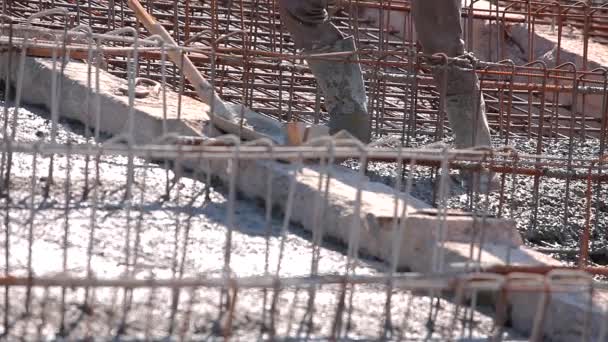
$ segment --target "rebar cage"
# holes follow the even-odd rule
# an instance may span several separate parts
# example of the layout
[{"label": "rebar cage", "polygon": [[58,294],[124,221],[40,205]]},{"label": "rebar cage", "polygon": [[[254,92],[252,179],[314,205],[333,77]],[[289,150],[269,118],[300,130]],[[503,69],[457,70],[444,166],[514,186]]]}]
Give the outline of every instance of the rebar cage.
[{"label": "rebar cage", "polygon": [[[575,2],[463,1],[462,18],[468,55],[455,58],[422,55],[417,45],[408,1],[341,1],[332,19],[343,31],[355,36],[367,87],[374,139],[370,146],[329,138],[300,146],[280,146],[264,141],[243,142],[231,135],[208,140],[169,134],[170,127],[196,91],[166,54],[173,49],[190,58],[222,98],[283,122],[327,123],[327,115],[315,79],[281,25],[275,1],[141,1],[147,11],[160,21],[180,46],[163,46],[141,26],[126,1],[56,0],[7,0],[2,3],[0,46],[2,77],[2,247],[3,338],[32,340],[115,339],[121,340],[202,339],[459,340],[490,338],[494,340],[536,339],[561,334],[562,340],[602,340],[606,337],[605,312],[596,315],[590,299],[606,287],[608,191],[606,165],[608,73],[600,57],[607,35],[608,7]],[[396,191],[388,226],[395,241],[408,240],[403,231],[408,212],[399,210],[397,197],[411,196],[431,204],[438,212],[433,243],[425,247],[434,266],[426,273],[398,267],[399,242],[393,243],[384,260],[360,251],[368,227],[355,218],[347,241],[332,240],[329,193],[340,190],[339,168],[351,169],[353,197],[348,199],[355,217],[365,208],[361,195],[368,180]],[[432,68],[457,67],[478,73],[496,148],[490,150],[451,150],[451,132],[431,72]],[[137,77],[156,81],[163,114],[163,134],[140,145],[134,138],[140,128],[130,110],[130,126],[119,136],[99,129],[100,118],[108,113],[97,104],[101,71],[128,81],[128,105],[135,107]],[[513,219],[527,246],[561,260],[561,266],[524,266],[508,256],[500,268],[485,269],[479,246],[489,242],[484,229],[488,218]],[[458,209],[470,212],[476,230],[464,244],[470,260],[458,273],[445,269],[445,225],[449,211]],[[61,98],[68,96],[62,76],[67,59],[86,65],[88,121],[65,118]],[[27,59],[45,59],[52,70],[51,105],[41,108],[34,90],[20,87]],[[499,175],[500,188],[493,192],[466,191],[454,181],[459,170],[491,170]],[[563,294],[583,296],[584,314],[564,328],[557,318],[564,310],[551,300]],[[255,165],[282,165],[285,178],[262,172],[257,199],[245,185]],[[302,218],[304,193],[299,183],[304,175],[312,179],[311,218]],[[179,95],[166,101],[168,91]]]}]

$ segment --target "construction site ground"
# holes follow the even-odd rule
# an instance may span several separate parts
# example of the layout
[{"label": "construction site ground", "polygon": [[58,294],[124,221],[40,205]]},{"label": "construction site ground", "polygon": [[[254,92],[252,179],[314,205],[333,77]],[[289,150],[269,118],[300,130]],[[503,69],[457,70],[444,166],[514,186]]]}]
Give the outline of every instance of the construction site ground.
[{"label": "construction site ground", "polygon": [[[86,277],[89,272],[103,279],[178,279],[208,275],[217,280],[228,257],[235,278],[268,274],[282,278],[311,276],[315,248],[313,235],[301,226],[284,222],[285,213],[277,207],[269,213],[263,200],[248,198],[237,191],[233,201],[227,183],[204,174],[172,168],[174,163],[107,154],[98,158],[71,151],[69,144],[95,143],[82,123],[60,118],[56,140],[68,154],[45,156],[12,152],[11,172],[0,207],[4,222],[4,254],[0,272],[15,277],[57,276]],[[384,284],[364,285],[346,284],[262,290],[243,287],[183,287],[178,290],[149,287],[131,290],[124,286],[63,288],[27,287],[0,288],[0,297],[5,305],[4,325],[10,324],[6,339],[51,340],[58,334],[74,339],[92,337],[105,339],[120,335],[120,340],[143,340],[184,335],[185,339],[216,340],[229,330],[235,340],[272,339],[274,334],[284,340],[327,340],[335,331],[348,340],[387,340],[481,341],[494,333],[501,315],[474,300],[458,306],[453,294],[393,289]],[[452,169],[445,207],[513,219],[527,246],[547,254],[569,266],[577,266],[588,238],[589,266],[608,266],[608,183],[591,180],[591,174],[605,178],[605,170],[589,168],[589,178],[568,179],[569,163],[588,165],[604,155],[607,124],[600,118],[607,102],[604,92],[573,97],[566,91],[540,93],[558,82],[539,69],[516,76],[515,65],[510,76],[522,87],[513,91],[506,65],[492,66],[504,76],[482,74],[482,81],[500,86],[483,86],[494,135],[493,145],[510,148],[514,165],[519,154],[539,154],[538,164],[527,163],[528,171],[538,167],[537,175],[500,173],[501,190],[472,196],[460,184],[459,170]],[[217,82],[221,98],[281,120],[327,121],[312,76],[293,60],[280,60],[273,54],[293,52],[290,40],[279,33],[270,4],[259,5],[262,15],[246,12],[221,7],[216,13],[204,2],[189,9],[147,3],[169,28],[175,19],[175,37],[192,37],[196,32],[182,32],[178,24],[183,16],[201,31],[217,17],[227,32],[236,32],[248,17],[267,20],[248,33],[223,37],[227,52],[218,67],[200,53],[190,54],[202,73]],[[375,120],[376,144],[398,148],[407,139],[406,147],[434,149],[453,142],[441,112],[441,104],[424,63],[407,65],[405,55],[388,56],[386,62],[399,62],[399,68],[382,67],[381,58],[372,53],[363,57],[378,62],[363,66]],[[439,170],[426,166],[406,167],[402,174],[397,163],[370,161],[366,168],[369,179],[392,187],[411,176],[413,197],[435,206]],[[555,61],[554,30],[539,24],[532,33],[520,22],[509,26],[501,52],[520,65],[529,62],[527,47],[550,68]],[[388,263],[361,253],[353,274],[349,268],[351,248],[327,237],[320,248],[319,274],[385,276]],[[53,125],[48,111],[23,104],[16,116],[14,104],[0,102],[0,110],[7,106],[9,115],[0,124],[16,123],[15,137],[3,137],[7,142],[49,144]],[[390,51],[409,47],[406,38],[407,18],[398,11],[387,14],[403,19],[403,40],[377,30],[377,23],[361,20],[360,47]],[[478,58],[498,61],[495,38],[498,20],[476,20],[473,49]],[[548,315],[548,329],[568,340],[559,327],[579,333],[579,321],[569,325],[571,318],[586,310],[559,312],[569,308],[555,291]],[[163,70],[157,58],[140,57],[141,74],[156,80],[168,76],[174,91],[185,90],[184,96],[194,95],[193,88],[178,89],[179,69]],[[579,63],[579,30],[568,27],[561,41],[564,52],[558,61]],[[126,59],[119,55],[107,57],[108,71],[122,78],[128,76]],[[582,71],[575,70],[558,81],[564,86],[586,86]],[[598,67],[605,58],[596,52],[606,46],[592,41],[588,55],[590,66]],[[419,84],[400,78],[376,78],[378,72],[407,75],[411,66],[421,80]],[[524,295],[519,299],[536,324],[546,318]],[[221,300],[226,293],[237,297],[232,313],[225,312]],[[137,22],[130,12],[120,10],[125,27]],[[503,341],[527,340],[507,329]],[[336,20],[350,31],[350,19],[343,12]],[[250,52],[244,41],[247,34],[259,40]],[[345,160],[342,164],[357,171],[361,166],[358,160]],[[202,34],[191,46],[207,47],[207,37]],[[35,2],[18,5],[35,12]],[[605,320],[605,307],[594,319]],[[544,44],[527,44],[529,36]],[[578,167],[579,176],[587,171]]]},{"label": "construction site ground", "polygon": [[[27,250],[32,250],[32,269],[37,275],[61,274],[64,270],[64,246],[68,244],[65,269],[71,276],[86,276],[88,255],[96,277],[112,279],[128,273],[138,278],[176,278],[221,272],[225,248],[228,189],[212,186],[206,201],[207,183],[195,175],[186,174],[175,182],[166,198],[167,179],[174,180],[175,174],[159,164],[135,158],[133,206],[124,203],[127,156],[102,156],[99,165],[99,183],[95,186],[98,200],[94,200],[94,190],[83,200],[86,161],[83,155],[54,156],[54,175],[48,198],[43,197],[50,158],[15,153],[10,181],[10,202],[3,202],[2,215],[10,215],[11,275],[27,276]],[[219,311],[220,292],[219,288],[183,290],[172,320],[171,300],[174,293],[166,289],[142,289],[131,292],[132,302],[125,306],[123,289],[97,289],[91,292],[94,300],[88,307],[83,307],[84,289],[67,290],[63,302],[60,288],[33,288],[31,316],[23,317],[26,288],[12,288],[9,297],[11,329],[9,338],[52,339],[62,318],[57,312],[64,312],[68,338],[121,336],[122,341],[164,337],[173,321],[175,331],[196,331],[194,338],[212,339],[221,336],[225,318]],[[308,276],[312,252],[310,234],[292,224],[283,236],[281,214],[277,212],[268,225],[263,206],[242,198],[236,201],[231,253],[232,272],[240,277],[268,272],[275,274],[282,242],[283,254],[279,276],[284,277]],[[447,298],[393,289],[391,311],[394,338],[443,341],[451,334],[463,341],[473,341],[490,335],[493,327],[492,313],[482,306],[473,311],[459,308]],[[348,323],[348,337],[354,340],[374,339],[383,335],[387,287],[378,285],[354,285],[348,296],[344,316]],[[236,340],[251,340],[269,332],[270,320],[267,316],[273,294],[256,289],[239,290],[232,328]],[[280,291],[275,320],[276,334],[281,337],[302,337],[306,335],[308,290],[290,288]],[[318,287],[313,307],[315,313],[309,337],[313,339],[329,336],[342,286]],[[16,141],[33,143],[50,134],[52,122],[47,113],[39,109],[26,107],[19,110]],[[321,250],[320,273],[331,274],[345,269],[347,261],[345,247],[332,241],[325,241]],[[63,143],[85,143],[84,128],[80,123],[62,120],[58,127],[57,141]],[[376,274],[385,270],[383,262],[362,256],[356,275]],[[138,253],[137,262],[129,267],[125,265],[127,244]],[[94,184],[95,162],[89,161],[89,183]],[[14,108],[9,105],[10,119],[14,117]],[[95,230],[91,231],[92,214],[95,218]],[[31,174],[36,173],[33,193]],[[513,333],[507,332],[506,337],[517,340]],[[190,324],[190,329],[184,329],[183,323]]]},{"label": "construction site ground", "polygon": [[[586,199],[587,184],[586,180],[570,181],[569,189],[568,214],[563,211],[566,188],[566,179],[542,179],[539,184],[541,196],[535,199],[533,193],[534,176],[505,174],[498,178],[505,183],[504,192],[496,191],[481,195],[474,200],[460,183],[459,170],[450,170],[451,180],[448,207],[453,209],[472,210],[471,201],[477,201],[474,210],[495,215],[501,212],[503,217],[513,218],[516,222],[518,229],[527,242],[533,246],[566,251],[571,249],[574,253],[556,253],[552,256],[566,262],[573,261],[580,244],[580,236],[586,224]],[[571,142],[563,138],[549,141],[544,147],[543,155],[567,158],[571,147],[576,153],[576,158],[595,158],[600,148],[600,140],[596,138],[577,139]],[[608,225],[608,206],[600,205],[592,210],[597,219],[592,222],[593,234],[591,239],[592,261],[602,264],[608,263],[608,247],[605,243]],[[433,203],[433,171],[427,167],[416,166],[413,173],[415,177],[412,183],[412,195],[429,203]],[[397,177],[402,177],[396,163],[372,162],[368,165],[368,175],[371,180],[393,185]],[[536,139],[523,136],[510,137],[508,145],[498,136],[494,136],[493,146],[510,146],[520,153],[536,154]],[[433,140],[419,135],[414,146],[432,146]],[[608,188],[604,185],[598,195],[598,199],[608,198]],[[358,169],[359,164],[356,160],[349,164],[354,169]],[[538,210],[535,214],[534,200],[538,201]],[[409,175],[409,167],[405,167],[405,176]],[[449,143],[452,139],[449,137],[442,142]],[[536,216],[536,226],[531,222]],[[567,214],[568,224],[564,224]]]}]

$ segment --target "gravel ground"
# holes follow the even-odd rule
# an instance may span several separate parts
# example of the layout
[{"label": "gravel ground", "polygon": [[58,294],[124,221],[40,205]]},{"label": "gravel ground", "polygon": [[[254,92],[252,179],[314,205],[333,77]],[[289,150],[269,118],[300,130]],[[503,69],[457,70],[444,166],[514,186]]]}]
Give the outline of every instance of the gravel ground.
[{"label": "gravel ground", "polygon": [[[490,193],[487,198],[483,195],[474,200],[459,183],[459,174],[457,170],[450,170],[450,187],[447,204],[449,208],[469,210],[482,210],[491,214],[515,219],[519,230],[531,245],[559,249],[569,251],[580,247],[580,238],[586,223],[586,199],[587,181],[576,180],[567,185],[565,179],[557,179],[544,176],[540,178],[538,192],[534,192],[534,177],[521,175],[506,175],[502,202],[500,190]],[[604,183],[592,188],[591,217],[591,233],[590,246],[592,261],[603,264],[608,263],[608,184]],[[432,168],[417,166],[413,173],[412,194],[432,204],[433,200],[433,187]],[[396,163],[375,163],[368,164],[368,174],[370,179],[387,184],[394,185],[398,176],[399,169]],[[596,138],[578,139],[573,140],[573,158],[599,158],[600,140]],[[542,155],[568,158],[570,142],[566,139],[544,141]],[[537,140],[523,137],[511,137],[508,145],[520,153],[536,154]],[[432,140],[427,136],[418,136],[412,147],[421,147],[431,144]],[[554,255],[565,261],[571,261],[576,254],[572,253]],[[493,142],[493,146],[506,146],[503,140],[496,136]],[[359,164],[348,160],[346,165],[358,170]],[[444,142],[451,143],[449,135]],[[470,208],[471,201],[478,204]],[[410,171],[406,166],[406,174]]]},{"label": "gravel ground", "polygon": [[[138,278],[155,277],[164,278],[217,273],[223,267],[227,225],[228,198],[223,187],[211,187],[194,177],[182,177],[176,180],[166,197],[166,180],[176,176],[158,164],[135,158],[131,201],[125,201],[128,158],[116,156],[101,157],[98,163],[91,161],[87,169],[85,158],[79,155],[55,155],[53,162],[53,181],[45,198],[50,158],[13,153],[8,199],[3,197],[0,207],[4,221],[3,230],[11,239],[7,242],[3,233],[3,251],[8,242],[8,265],[1,261],[0,268],[4,272],[8,266],[12,275],[27,275],[29,249],[32,253],[31,270],[37,275],[53,275],[64,271],[77,276],[86,276],[89,262],[93,273],[99,277],[108,278],[132,275]],[[63,321],[70,338],[93,336],[103,338],[120,335],[123,339],[166,336],[172,330],[176,336],[185,331],[191,338],[211,340],[220,333],[219,325],[228,318],[219,313],[220,288],[184,289],[173,307],[174,293],[167,290],[83,289],[34,289],[31,294],[30,314],[25,316],[25,288],[12,288],[1,297],[10,326],[9,340],[18,338],[45,340],[53,339]],[[280,276],[308,276],[313,246],[308,235],[298,227],[291,226],[282,241],[281,228],[282,217],[277,213],[268,224],[263,209],[253,201],[238,199],[235,203],[235,221],[232,238],[230,270],[239,276],[264,274],[267,263],[271,273],[276,271],[281,241],[285,243]],[[486,338],[494,326],[492,318],[481,311],[475,311],[472,321],[464,320],[465,310],[459,310],[455,320],[456,305],[442,298],[435,307],[438,315],[433,319],[434,333],[429,330],[430,297],[405,291],[393,291],[391,311],[395,335],[410,340],[444,340],[451,333],[472,341]],[[373,340],[383,334],[386,287],[378,286],[355,286],[346,293],[346,311],[352,314],[347,337],[353,340]],[[265,298],[263,290],[240,290],[232,323],[234,337],[238,340],[258,339],[271,326],[267,314],[273,291]],[[309,296],[307,290],[288,288],[277,294],[274,331],[281,337],[302,337]],[[342,290],[336,286],[326,286],[317,289],[310,339],[329,336]],[[45,113],[21,109],[18,118],[17,140],[33,142],[50,136],[51,123]],[[345,273],[347,259],[343,246],[326,242],[321,250],[320,273]],[[83,128],[74,122],[61,122],[58,126],[58,141],[84,143]],[[379,274],[383,266],[372,260],[362,260],[356,274]],[[85,294],[89,296],[89,305],[83,305]],[[268,264],[264,259],[269,245]],[[204,198],[209,189],[209,199]]]}]

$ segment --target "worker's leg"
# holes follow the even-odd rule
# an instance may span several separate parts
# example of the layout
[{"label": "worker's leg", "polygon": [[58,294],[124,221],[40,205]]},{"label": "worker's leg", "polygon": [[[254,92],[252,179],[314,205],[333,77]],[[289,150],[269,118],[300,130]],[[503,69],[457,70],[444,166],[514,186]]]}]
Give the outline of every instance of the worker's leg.
[{"label": "worker's leg", "polygon": [[[456,148],[483,147],[491,147],[491,138],[486,116],[485,105],[478,78],[473,70],[461,70],[454,68],[447,68],[447,89],[440,89],[444,98],[450,126],[454,134]],[[460,0],[413,0],[412,8],[417,34],[424,53],[428,54],[443,53],[450,57],[456,57],[465,53],[460,22]],[[444,70],[439,69],[434,71],[434,77],[437,85],[443,84]],[[485,175],[483,187],[492,179]]]},{"label": "worker's leg", "polygon": [[[463,71],[452,68],[448,70],[446,90],[445,88],[446,108],[451,127],[455,135],[455,143],[458,148],[465,148],[475,146],[490,146],[490,134],[485,113],[485,103],[479,91],[480,87],[478,78],[473,71]],[[416,30],[423,50],[426,54],[444,53],[450,57],[454,57],[465,54],[464,43],[462,39],[462,29],[460,23],[460,0],[413,0],[413,12]],[[437,84],[441,84],[443,74],[442,70],[437,70],[434,76]]]},{"label": "worker's leg", "polygon": [[[363,142],[368,143],[370,139],[370,120],[367,110],[367,100],[363,78],[360,66],[355,56],[343,56],[329,60],[324,60],[312,58],[307,58],[307,62],[313,73],[325,97],[325,104],[330,116],[329,128],[331,135],[344,129]],[[303,49],[304,54],[308,54],[355,51],[354,40],[350,37],[346,37],[330,22],[327,11],[328,0],[279,0],[280,13],[283,24],[290,33],[297,47]]]}]

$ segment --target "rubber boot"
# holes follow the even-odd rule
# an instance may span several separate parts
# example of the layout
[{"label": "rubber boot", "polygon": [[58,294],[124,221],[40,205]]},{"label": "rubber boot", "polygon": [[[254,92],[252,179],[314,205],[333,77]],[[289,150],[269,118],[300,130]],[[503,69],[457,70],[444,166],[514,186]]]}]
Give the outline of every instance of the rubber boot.
[{"label": "rubber boot", "polygon": [[[475,72],[471,70],[463,70],[450,67],[447,71],[447,87],[445,91],[445,104],[450,126],[454,135],[454,144],[456,148],[461,149],[477,148],[478,149],[491,148],[492,144],[489,126],[487,121],[485,101],[481,92],[479,80]],[[486,171],[474,172],[464,170],[460,172],[463,187],[483,193],[494,190],[497,186],[494,173]],[[440,83],[443,71],[434,71],[434,78]]]},{"label": "rubber boot", "polygon": [[[454,134],[455,146],[460,149],[473,147],[478,148],[491,148],[491,137],[485,113],[485,103],[482,96],[479,100],[475,96],[471,96],[467,94],[446,95],[446,108],[450,125]],[[463,187],[483,193],[494,190],[497,186],[495,173],[486,171],[474,172],[464,170],[460,171]]]},{"label": "rubber boot", "polygon": [[[433,71],[435,82],[442,92],[441,97],[445,99],[445,108],[447,112],[450,126],[454,134],[455,146],[461,149],[491,147],[490,131],[487,122],[485,105],[477,76],[473,70],[463,70],[456,68],[448,68],[447,72],[441,69]],[[412,0],[412,10],[417,36],[422,46],[422,50],[427,54],[443,53],[450,57],[462,56],[465,52],[462,29],[460,21],[461,0]],[[491,172],[476,173],[464,171],[460,173],[465,187],[485,192],[495,187],[494,176]],[[447,89],[440,89],[445,77],[447,77]],[[479,178],[477,183],[474,179]],[[474,177],[477,173],[479,177]]]},{"label": "rubber boot", "polygon": [[[365,144],[369,143],[371,139],[371,121],[367,109],[367,99],[362,71],[356,55],[338,57],[332,56],[330,60],[311,57],[306,59],[309,66],[317,81],[325,97],[325,105],[330,116],[329,125],[330,134],[332,135],[342,130],[346,131]],[[353,36],[337,40],[334,44],[321,48],[306,50],[305,54],[312,54],[338,52],[352,52],[356,51]]]},{"label": "rubber boot", "polygon": [[[306,59],[325,98],[325,105],[330,115],[329,126],[331,135],[344,130],[366,144],[370,142],[371,134],[370,120],[367,110],[367,100],[361,68],[356,55],[324,57],[325,59],[311,57]],[[284,27],[289,31],[297,49],[302,49],[305,55],[336,52],[352,52],[356,51],[353,37],[345,36],[331,21],[328,9],[336,5],[336,1],[330,0],[278,0],[279,10]]]},{"label": "rubber boot", "polygon": [[[445,101],[446,109],[450,126],[454,134],[454,141],[455,147],[461,149],[475,147],[491,147],[491,137],[486,115],[486,108],[483,94],[479,91],[480,87],[478,78],[474,71],[465,71],[450,67],[447,71],[447,86],[445,92]],[[434,72],[434,78],[441,83],[443,71]]]}]

